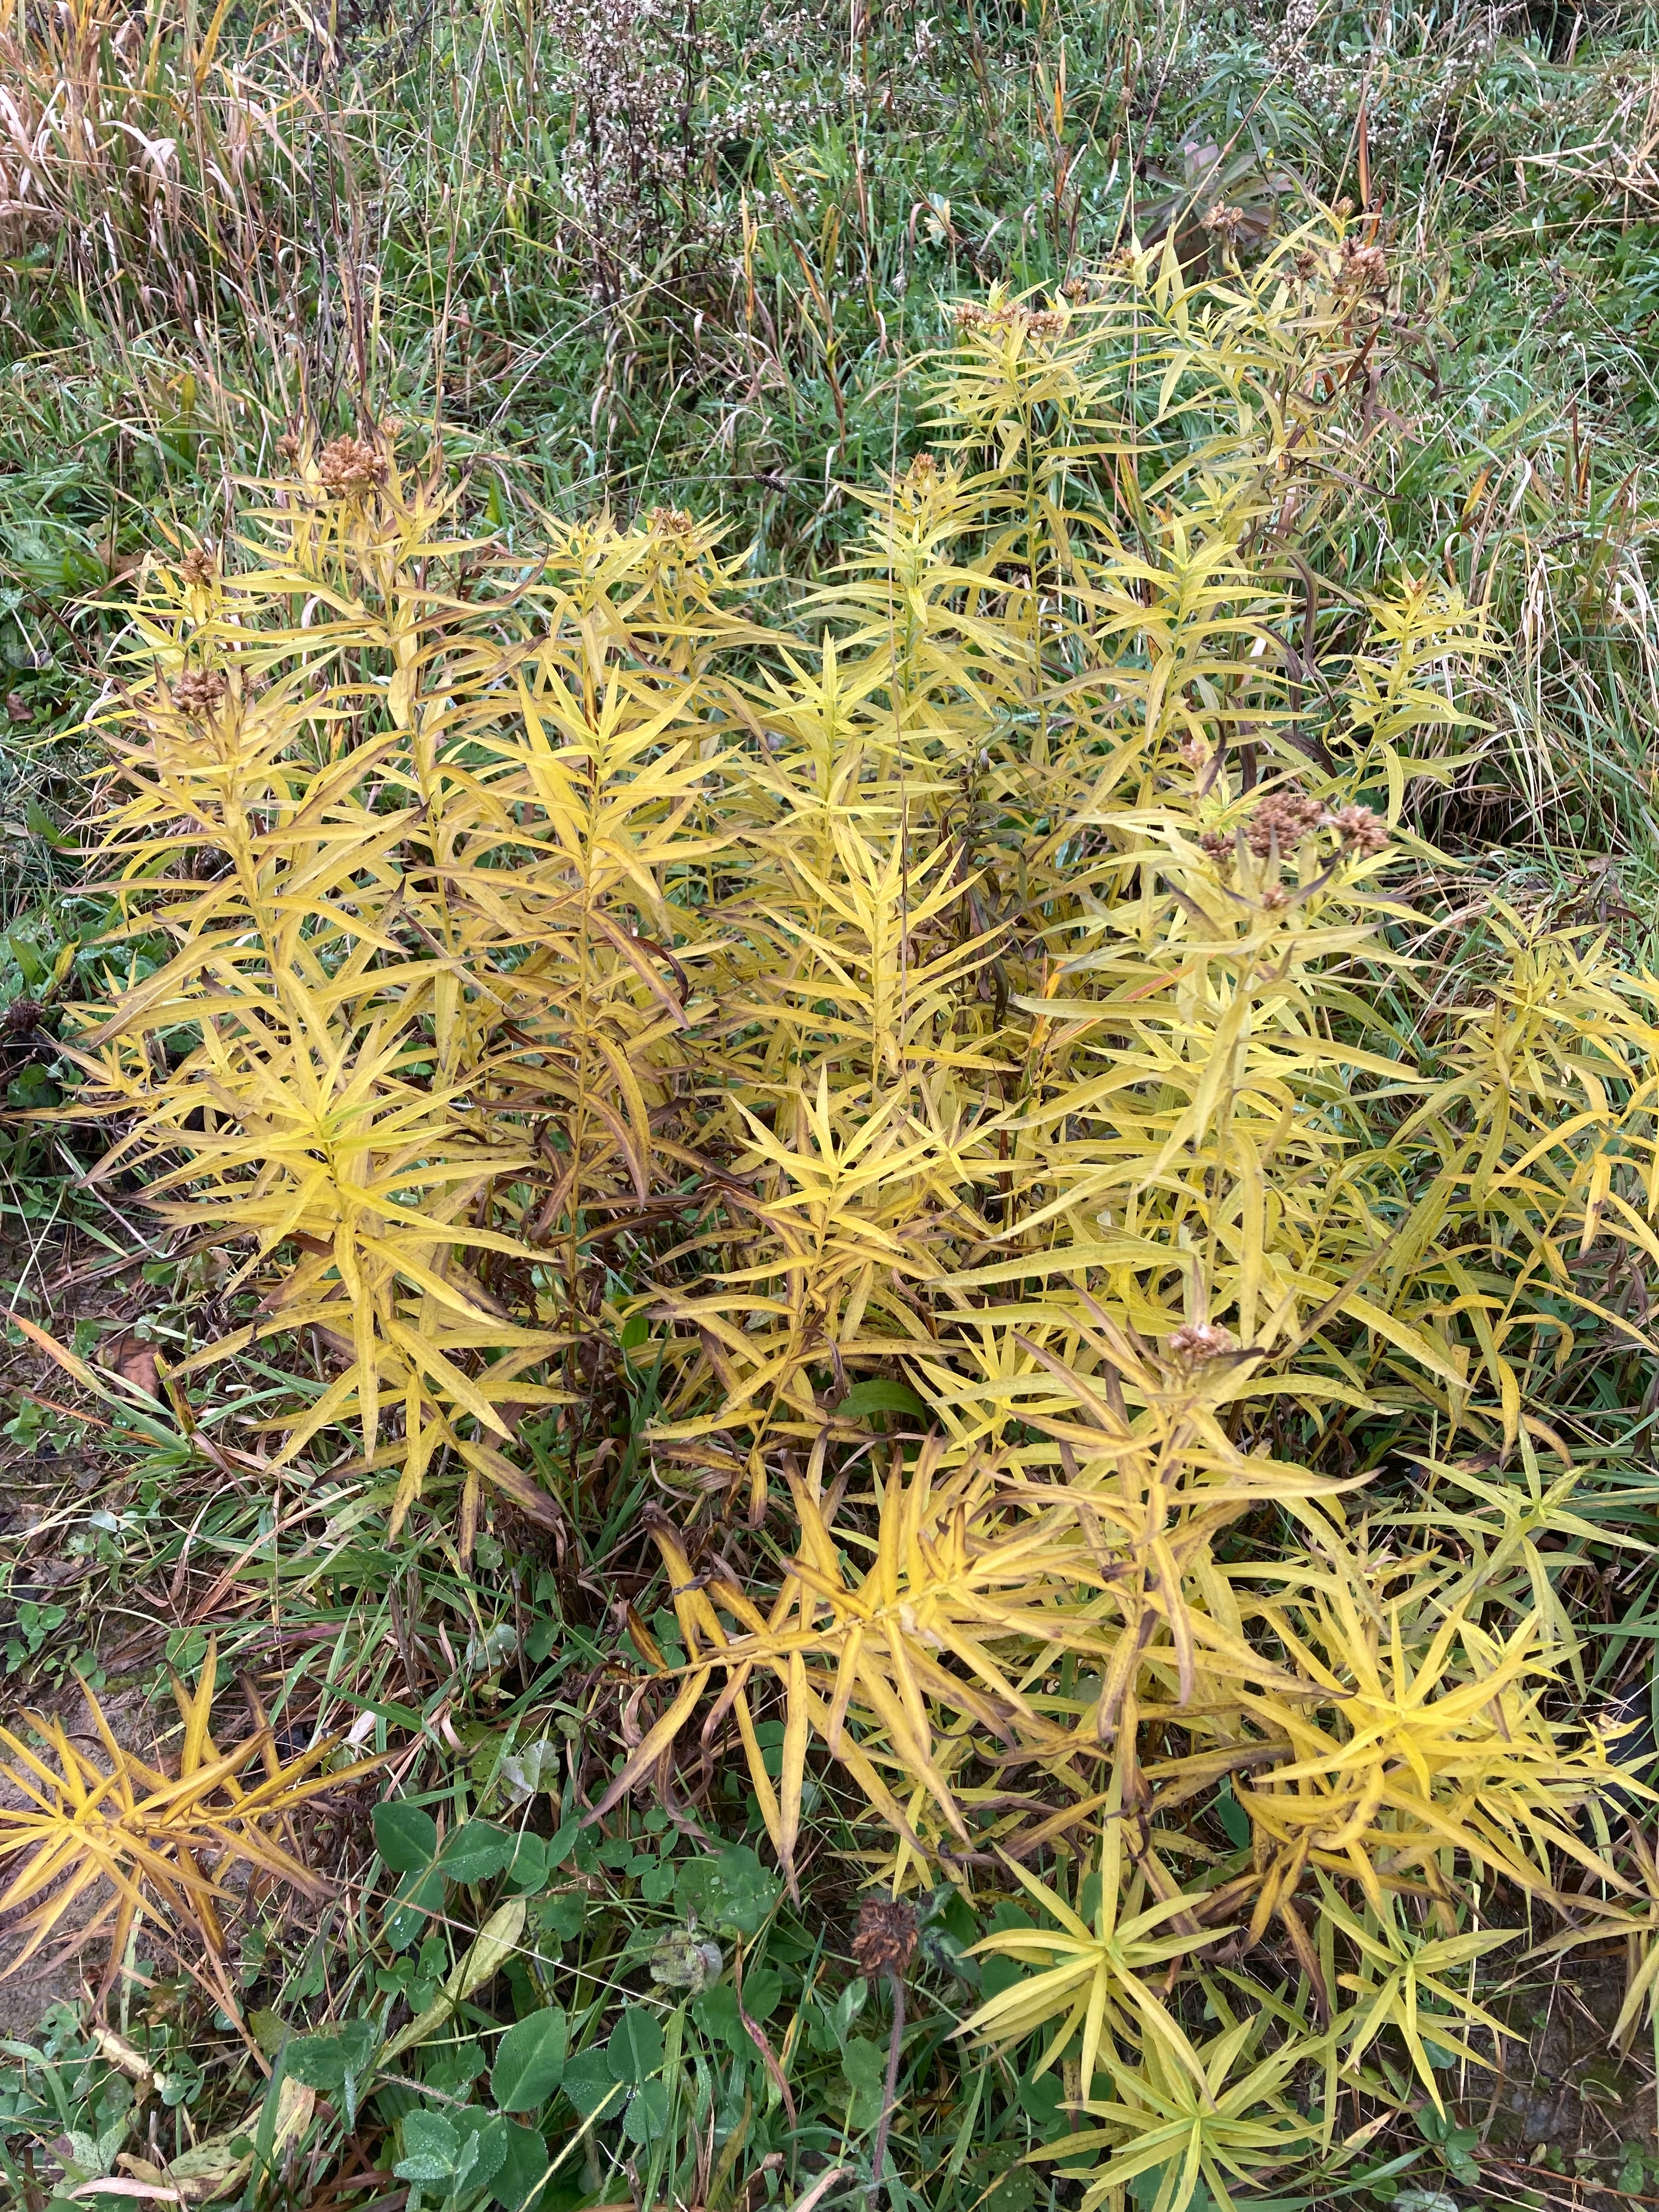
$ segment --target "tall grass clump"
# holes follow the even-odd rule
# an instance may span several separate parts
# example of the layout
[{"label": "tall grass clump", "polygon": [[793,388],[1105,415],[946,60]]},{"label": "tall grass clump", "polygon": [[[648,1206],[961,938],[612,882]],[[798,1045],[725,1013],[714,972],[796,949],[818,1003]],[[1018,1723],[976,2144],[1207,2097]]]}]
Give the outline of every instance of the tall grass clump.
[{"label": "tall grass clump", "polygon": [[285,241],[294,234],[297,198],[328,175],[330,142],[321,113],[297,82],[224,47],[228,8],[213,9],[204,24],[158,9],[135,15],[91,0],[23,12],[0,40],[0,235],[24,272],[80,298],[82,315],[123,336],[166,321],[198,343],[259,309],[282,315]]}]

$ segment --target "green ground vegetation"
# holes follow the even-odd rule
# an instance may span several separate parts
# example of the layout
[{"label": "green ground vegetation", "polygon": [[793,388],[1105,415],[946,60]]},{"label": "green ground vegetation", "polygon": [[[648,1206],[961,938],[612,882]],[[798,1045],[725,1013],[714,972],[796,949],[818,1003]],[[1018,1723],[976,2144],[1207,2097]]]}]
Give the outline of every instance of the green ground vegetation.
[{"label": "green ground vegetation", "polygon": [[20,3],[0,40],[0,1263],[9,1359],[0,1412],[0,2175],[18,2203],[586,2212],[928,2206],[932,2212],[1623,2203],[1656,2189],[1655,1704],[1659,1108],[1659,625],[1649,551],[1659,501],[1659,27],[1631,6],[864,5],[769,0],[304,0]]}]

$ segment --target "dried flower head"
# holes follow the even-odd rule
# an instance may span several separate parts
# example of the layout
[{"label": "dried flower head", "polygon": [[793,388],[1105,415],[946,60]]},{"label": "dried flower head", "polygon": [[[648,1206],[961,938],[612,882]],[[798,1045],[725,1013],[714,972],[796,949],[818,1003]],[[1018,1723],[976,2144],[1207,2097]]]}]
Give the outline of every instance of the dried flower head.
[{"label": "dried flower head", "polygon": [[1345,196],[1335,204],[1335,212],[1340,218],[1346,221],[1352,216],[1355,210],[1355,204],[1351,198]]},{"label": "dried flower head", "polygon": [[1383,248],[1378,244],[1362,244],[1348,238],[1343,241],[1341,263],[1338,273],[1338,282],[1344,289],[1371,293],[1385,289],[1388,280],[1388,264]]},{"label": "dried flower head", "polygon": [[1074,305],[1086,299],[1088,293],[1087,282],[1082,277],[1075,275],[1067,277],[1060,285],[1060,290],[1062,296]]},{"label": "dried flower head", "polygon": [[1042,343],[1063,334],[1067,318],[1063,308],[1029,309],[1009,303],[994,304],[988,309],[974,302],[959,302],[952,312],[958,331],[964,335],[983,332],[1003,333]]},{"label": "dried flower head", "polygon": [[1325,809],[1321,802],[1298,792],[1287,791],[1271,793],[1260,802],[1247,824],[1245,835],[1251,851],[1259,857],[1267,858],[1276,848],[1281,852],[1290,850],[1325,821]]},{"label": "dried flower head", "polygon": [[1224,1326],[1204,1322],[1187,1322],[1172,1334],[1167,1346],[1171,1355],[1192,1366],[1200,1366],[1237,1349],[1237,1340]]},{"label": "dried flower head", "polygon": [[211,552],[206,547],[192,547],[184,556],[180,563],[180,573],[186,584],[195,586],[209,586],[216,580],[218,571]]},{"label": "dried flower head", "polygon": [[1189,732],[1183,739],[1178,750],[1182,759],[1196,772],[1201,773],[1209,767],[1212,757],[1211,750],[1195,732]]},{"label": "dried flower head", "polygon": [[301,448],[300,437],[295,432],[285,432],[277,438],[276,450],[278,456],[283,462],[291,464],[298,458]]},{"label": "dried flower head", "polygon": [[342,497],[359,496],[385,482],[386,461],[373,446],[367,441],[348,434],[332,440],[324,447],[319,464],[319,477],[326,491]]},{"label": "dried flower head", "polygon": [[935,492],[945,482],[946,471],[931,453],[923,452],[916,455],[902,477],[897,480],[895,488],[896,499],[904,511],[915,514],[927,506]]},{"label": "dried flower head", "polygon": [[1218,202],[1206,210],[1200,220],[1200,228],[1212,236],[1218,236],[1229,246],[1236,241],[1247,220],[1245,210],[1240,206]]},{"label": "dried flower head", "polygon": [[673,507],[657,505],[649,509],[647,517],[647,526],[652,531],[678,537],[688,536],[694,532],[696,527],[696,518],[687,510]]},{"label": "dried flower head", "polygon": [[1199,840],[1200,848],[1212,860],[1220,862],[1232,859],[1235,850],[1235,839],[1231,834],[1217,830],[1203,832]]},{"label": "dried flower head", "polygon": [[1265,888],[1261,896],[1261,905],[1265,911],[1272,913],[1282,910],[1290,903],[1290,893],[1280,884],[1273,884]]},{"label": "dried flower head", "polygon": [[860,1973],[869,1981],[888,1973],[902,1976],[917,1948],[918,1931],[915,1909],[904,1899],[867,1899],[862,1904],[851,1948]]},{"label": "dried flower head", "polygon": [[1329,824],[1340,836],[1345,847],[1367,855],[1380,852],[1391,842],[1388,824],[1369,807],[1355,804],[1341,809],[1328,817]]},{"label": "dried flower head", "polygon": [[720,1945],[690,1930],[672,1930],[659,1940],[649,1957],[649,1978],[661,1987],[684,1988],[696,1996],[718,1980],[724,1966]]},{"label": "dried flower head", "polygon": [[210,713],[222,702],[228,695],[229,687],[227,677],[221,672],[214,670],[187,670],[173,680],[171,687],[174,704],[185,714],[193,716]]},{"label": "dried flower head", "polygon": [[1305,283],[1310,281],[1321,268],[1321,258],[1311,248],[1303,248],[1293,257],[1293,266],[1299,280]]}]

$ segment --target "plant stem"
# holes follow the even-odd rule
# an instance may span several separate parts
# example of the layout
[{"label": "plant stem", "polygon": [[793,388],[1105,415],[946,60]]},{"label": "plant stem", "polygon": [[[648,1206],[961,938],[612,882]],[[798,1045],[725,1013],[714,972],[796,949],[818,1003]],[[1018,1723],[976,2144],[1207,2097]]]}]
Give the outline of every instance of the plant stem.
[{"label": "plant stem", "polygon": [[890,1971],[887,1977],[892,2003],[892,2021],[884,2094],[884,2103],[872,2157],[872,2177],[868,2201],[872,2209],[879,2199],[890,2129],[896,2105],[905,2013],[904,1987],[898,1973]]}]

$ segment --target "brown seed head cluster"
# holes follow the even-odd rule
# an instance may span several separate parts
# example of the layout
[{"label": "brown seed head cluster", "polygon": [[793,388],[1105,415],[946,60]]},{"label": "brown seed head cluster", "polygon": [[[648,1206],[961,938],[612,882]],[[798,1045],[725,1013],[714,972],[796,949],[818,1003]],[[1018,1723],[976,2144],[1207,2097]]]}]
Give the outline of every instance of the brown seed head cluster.
[{"label": "brown seed head cluster", "polygon": [[228,680],[222,672],[211,670],[187,670],[173,679],[171,688],[174,703],[185,714],[193,716],[210,713],[224,701],[228,692]]},{"label": "brown seed head cluster", "polygon": [[1218,201],[1207,210],[1200,219],[1200,228],[1212,235],[1221,237],[1225,244],[1231,245],[1236,241],[1247,220],[1245,210],[1241,207]]},{"label": "brown seed head cluster", "polygon": [[1044,343],[1064,332],[1066,317],[1059,310],[1028,309],[1009,304],[988,309],[973,301],[959,302],[953,313],[958,331],[965,336],[981,331],[1009,332]]},{"label": "brown seed head cluster", "polygon": [[185,554],[180,563],[180,572],[186,584],[195,586],[209,586],[216,580],[217,570],[211,553],[205,547],[193,547]]},{"label": "brown seed head cluster", "polygon": [[1294,791],[1269,793],[1256,807],[1244,831],[1250,850],[1259,857],[1267,858],[1276,848],[1282,853],[1294,848],[1301,840],[1320,827],[1327,817],[1322,802]]},{"label": "brown seed head cluster", "polygon": [[1387,288],[1388,265],[1384,250],[1379,244],[1362,244],[1351,238],[1343,240],[1337,281],[1343,289],[1363,293],[1380,292]]},{"label": "brown seed head cluster", "polygon": [[285,432],[278,437],[276,449],[278,456],[283,462],[291,464],[298,458],[301,449],[300,438],[294,432]]},{"label": "brown seed head cluster", "polygon": [[331,440],[324,448],[318,465],[323,487],[331,493],[342,497],[360,496],[385,482],[386,463],[375,448],[366,441],[348,434]]},{"label": "brown seed head cluster", "polygon": [[946,472],[932,453],[924,452],[916,455],[896,487],[896,498],[900,507],[907,513],[916,514],[927,507],[936,491],[946,481]]},{"label": "brown seed head cluster", "polygon": [[902,1976],[915,1954],[919,1938],[915,1909],[904,1899],[868,1899],[862,1904],[852,1946],[853,1955],[861,1974],[870,1981],[889,1973]]},{"label": "brown seed head cluster", "polygon": [[1212,860],[1218,862],[1232,858],[1235,848],[1235,837],[1224,831],[1213,830],[1202,833],[1199,840],[1200,849]]},{"label": "brown seed head cluster", "polygon": [[1340,836],[1346,847],[1367,855],[1380,852],[1390,842],[1388,825],[1370,809],[1361,805],[1351,805],[1328,817],[1328,825]]},{"label": "brown seed head cluster", "polygon": [[653,531],[678,537],[689,536],[696,530],[696,518],[687,510],[673,507],[659,505],[649,509],[647,517],[647,526]]},{"label": "brown seed head cluster", "polygon": [[1194,1366],[1200,1366],[1237,1349],[1237,1340],[1224,1326],[1204,1322],[1188,1322],[1171,1334],[1168,1349],[1173,1356]]}]

